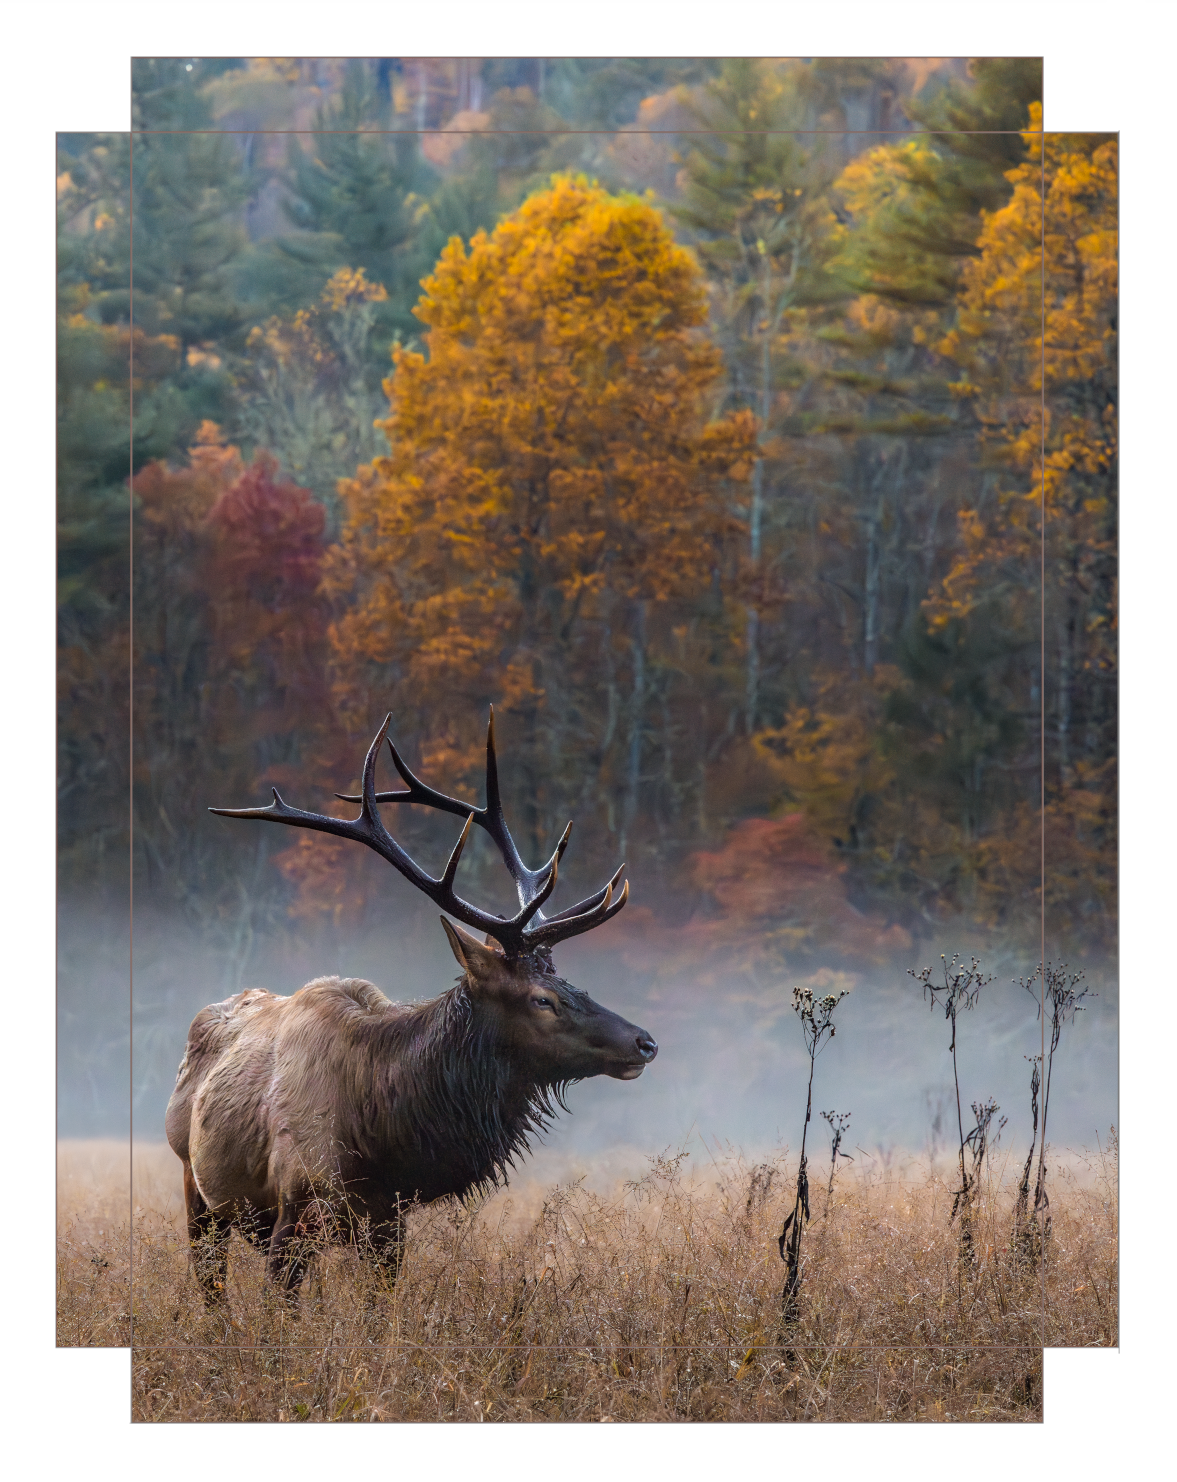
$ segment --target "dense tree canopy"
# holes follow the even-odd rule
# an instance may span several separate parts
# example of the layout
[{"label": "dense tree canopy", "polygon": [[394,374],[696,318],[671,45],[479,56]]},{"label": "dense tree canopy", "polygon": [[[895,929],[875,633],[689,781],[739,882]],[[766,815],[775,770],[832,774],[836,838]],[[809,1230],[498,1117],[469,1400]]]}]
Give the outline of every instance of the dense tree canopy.
[{"label": "dense tree canopy", "polygon": [[[444,786],[477,794],[486,705],[496,704],[508,808],[526,852],[541,855],[574,816],[573,873],[630,860],[687,950],[775,976],[826,952],[872,960],[951,918],[1029,939],[1037,928],[1040,806],[1048,824],[1048,928],[1080,949],[1109,945],[1115,933],[1117,157],[1113,139],[1041,134],[1041,65],[1032,61],[551,61],[319,63],[221,60],[136,62],[134,138],[62,135],[59,174],[60,813],[65,877],[85,882],[126,846],[130,657],[135,656],[135,861],[146,896],[182,901],[243,971],[252,932],[269,920],[358,917],[365,910],[364,863],[329,839],[207,830],[206,804],[260,801],[271,782],[322,808],[351,780],[376,724],[392,708],[402,751]],[[435,836],[408,809],[397,827],[430,850]],[[626,927],[668,950],[640,910]],[[462,867],[495,873],[482,840]],[[134,634],[127,562],[134,534]]]}]

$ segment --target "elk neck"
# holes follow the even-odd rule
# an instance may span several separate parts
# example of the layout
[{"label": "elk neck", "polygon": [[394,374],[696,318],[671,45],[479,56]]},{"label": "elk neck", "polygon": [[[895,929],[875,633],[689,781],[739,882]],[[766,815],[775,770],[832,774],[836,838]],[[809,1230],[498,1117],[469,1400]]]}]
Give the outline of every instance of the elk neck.
[{"label": "elk neck", "polygon": [[385,1022],[372,1044],[380,1110],[380,1141],[393,1143],[419,1165],[419,1189],[399,1191],[429,1199],[448,1193],[460,1194],[504,1183],[516,1157],[530,1151],[530,1136],[544,1132],[562,1102],[562,1084],[539,1081],[498,1039],[492,1016],[482,1013],[462,978],[451,990],[429,1003]]}]

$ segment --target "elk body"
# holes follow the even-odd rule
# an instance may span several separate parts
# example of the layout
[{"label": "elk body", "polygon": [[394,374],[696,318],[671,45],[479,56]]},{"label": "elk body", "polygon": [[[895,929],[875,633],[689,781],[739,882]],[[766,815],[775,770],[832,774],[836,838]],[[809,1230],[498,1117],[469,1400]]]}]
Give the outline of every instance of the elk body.
[{"label": "elk body", "polygon": [[[571,823],[548,863],[535,872],[524,866],[504,821],[498,785],[492,712],[487,742],[487,803],[481,810],[435,791],[412,775],[389,740],[391,757],[408,790],[376,792],[375,763],[392,718],[388,716],[366,755],[356,820],[344,820],[290,808],[278,795],[267,808],[211,812],[314,829],[368,844],[455,919],[441,919],[462,975],[452,989],[424,1005],[396,1004],[366,980],[319,977],[288,998],[254,988],[201,1011],[193,1021],[166,1119],[168,1141],[183,1163],[185,1199],[197,1277],[210,1302],[224,1301],[228,1237],[233,1226],[267,1253],[267,1273],[292,1294],[304,1275],[308,1238],[363,1241],[389,1281],[400,1266],[404,1207],[495,1185],[554,1113],[567,1083],[599,1075],[634,1080],[658,1052],[653,1038],[556,975],[551,947],[602,923],[625,906],[629,883],[614,897],[624,865],[598,893],[549,918],[541,910],[555,886]],[[434,880],[412,861],[381,823],[380,803],[420,803],[466,818],[462,833],[442,875]],[[491,835],[514,881],[521,908],[513,918],[492,915],[457,897],[453,884],[462,851],[475,822]]]}]

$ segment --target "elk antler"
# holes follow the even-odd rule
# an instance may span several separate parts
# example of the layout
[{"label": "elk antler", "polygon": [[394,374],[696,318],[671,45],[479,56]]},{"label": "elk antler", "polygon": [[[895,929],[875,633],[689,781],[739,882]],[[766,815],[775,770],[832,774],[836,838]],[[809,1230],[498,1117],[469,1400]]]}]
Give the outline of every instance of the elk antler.
[{"label": "elk antler", "polygon": [[[409,770],[389,738],[391,757],[408,790],[377,793],[374,786],[375,761],[392,719],[390,712],[365,756],[361,795],[336,794],[341,800],[361,803],[360,817],[350,821],[290,808],[273,788],[274,801],[268,807],[236,810],[212,808],[208,811],[222,816],[269,821],[314,829],[361,842],[381,855],[436,904],[459,921],[496,938],[509,956],[554,944],[592,929],[620,911],[628,899],[628,881],[615,901],[612,895],[624,869],[623,864],[601,891],[548,919],[540,909],[555,888],[559,863],[571,833],[569,822],[550,860],[536,871],[524,865],[505,822],[499,790],[492,706],[487,737],[487,804],[479,809],[432,789]],[[435,879],[423,871],[386,831],[378,812],[379,802],[413,802],[465,817],[466,822],[441,877]],[[487,913],[458,897],[452,886],[471,825],[476,822],[491,835],[515,883],[521,910],[512,918]]]}]

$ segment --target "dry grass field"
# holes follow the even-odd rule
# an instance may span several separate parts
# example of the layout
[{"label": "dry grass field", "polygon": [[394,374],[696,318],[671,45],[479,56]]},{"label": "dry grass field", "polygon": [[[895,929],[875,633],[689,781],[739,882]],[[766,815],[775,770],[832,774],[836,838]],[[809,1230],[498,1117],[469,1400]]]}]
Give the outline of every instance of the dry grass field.
[{"label": "dry grass field", "polygon": [[59,1346],[108,1347],[130,1344],[130,1203],[131,1173],[128,1143],[111,1140],[62,1141],[57,1144],[57,1329]]},{"label": "dry grass field", "polygon": [[127,1219],[125,1150],[98,1144],[62,1145],[59,1203],[59,1342],[68,1346],[127,1343],[134,1290],[133,1414],[141,1421],[531,1421],[1040,1420],[1042,1345],[1113,1345],[1117,1340],[1116,1145],[1109,1149],[1051,1173],[1053,1226],[1044,1275],[1019,1269],[1008,1248],[1016,1173],[1011,1162],[989,1183],[974,1222],[978,1261],[962,1271],[950,1222],[951,1175],[923,1164],[840,1175],[827,1215],[823,1172],[814,1165],[813,1220],[804,1233],[801,1323],[783,1340],[778,1328],[783,1273],[776,1239],[794,1194],[785,1163],[748,1166],[735,1156],[686,1174],[687,1159],[653,1159],[645,1175],[603,1193],[583,1183],[547,1188],[525,1181],[471,1209],[446,1204],[413,1212],[403,1274],[392,1293],[375,1290],[368,1269],[351,1249],[333,1249],[316,1258],[296,1313],[262,1283],[262,1257],[234,1235],[229,1277],[231,1321],[205,1314],[189,1265],[177,1163],[165,1146],[136,1153],[134,1208]]}]

